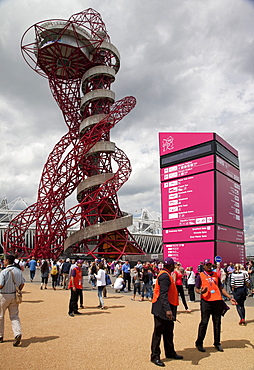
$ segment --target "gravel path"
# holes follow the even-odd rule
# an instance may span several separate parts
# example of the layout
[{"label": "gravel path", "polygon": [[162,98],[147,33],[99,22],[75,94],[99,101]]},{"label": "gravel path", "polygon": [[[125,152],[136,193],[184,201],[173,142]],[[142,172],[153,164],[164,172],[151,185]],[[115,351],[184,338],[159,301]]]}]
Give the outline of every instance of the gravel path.
[{"label": "gravel path", "polygon": [[[97,308],[98,303],[97,290],[92,291],[85,283],[84,298],[85,309],[80,309],[83,315],[72,317],[67,316],[70,292],[59,287],[54,291],[50,286],[48,290],[40,290],[37,281],[33,283],[27,282],[24,289],[23,302],[20,307],[20,315],[23,332],[22,344],[18,347],[12,347],[13,335],[8,315],[6,311],[4,343],[0,344],[1,352],[0,369],[13,370],[19,365],[26,369],[56,369],[85,369],[89,370],[98,369],[109,370],[135,369],[146,370],[159,368],[150,362],[150,345],[153,328],[153,317],[150,312],[151,308],[151,302],[131,301],[131,293],[121,294],[114,292],[113,288],[108,288],[108,298],[104,301],[107,309],[103,311]],[[247,370],[254,370],[254,298],[248,298],[246,307],[247,315],[247,327],[238,326],[238,317],[235,307],[231,307],[222,322],[222,345],[224,349],[224,353],[217,352],[212,345],[213,339],[211,322],[209,326],[204,345],[208,352],[204,353],[198,352],[194,346],[200,317],[199,303],[189,303],[189,307],[193,310],[191,314],[185,313],[181,301],[178,311],[178,319],[181,323],[175,322],[175,346],[177,353],[184,356],[184,360],[165,360],[166,368],[174,370],[201,368],[214,370],[214,368],[227,369],[235,368]],[[160,359],[164,360],[164,350]],[[39,281],[39,272],[37,277]]]}]

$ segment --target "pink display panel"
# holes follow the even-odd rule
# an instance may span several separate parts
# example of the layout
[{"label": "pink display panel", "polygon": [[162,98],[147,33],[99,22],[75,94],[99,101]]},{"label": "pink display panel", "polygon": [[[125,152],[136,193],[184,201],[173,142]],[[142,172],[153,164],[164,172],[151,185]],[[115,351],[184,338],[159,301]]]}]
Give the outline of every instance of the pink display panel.
[{"label": "pink display panel", "polygon": [[243,229],[243,219],[242,202],[241,187],[239,183],[218,172],[217,173],[217,223],[233,227],[240,229]]},{"label": "pink display panel", "polygon": [[222,258],[222,263],[229,263],[231,262],[236,263],[240,263],[244,265],[246,260],[245,251],[245,246],[240,244],[236,244],[224,242],[217,242],[217,255],[221,256]]},{"label": "pink display panel", "polygon": [[216,156],[216,169],[218,170],[227,176],[240,183],[240,171],[226,161],[221,158],[222,157]]},{"label": "pink display panel", "polygon": [[204,226],[187,227],[183,228],[169,229],[163,230],[163,243],[182,242],[195,241],[214,240],[214,225],[202,225]]},{"label": "pink display panel", "polygon": [[237,243],[244,243],[244,231],[228,227],[229,226],[225,226],[217,225],[217,238],[215,239],[220,240],[227,241]]},{"label": "pink display panel", "polygon": [[204,157],[200,158],[179,164],[178,164],[168,167],[160,169],[161,181],[164,181],[180,177],[192,175],[197,173],[214,169],[214,155]]},{"label": "pink display panel", "polygon": [[161,183],[162,207],[162,225],[163,229],[167,228],[214,223],[214,171],[210,171],[192,176],[186,177],[171,181]]},{"label": "pink display panel", "polygon": [[159,137],[160,155],[161,156],[180,150],[206,142],[211,141],[214,139],[214,133],[177,133],[173,132],[175,133],[159,133]]},{"label": "pink display panel", "polygon": [[210,242],[191,243],[165,244],[163,246],[164,258],[169,257],[173,258],[175,262],[179,261],[182,265],[185,268],[193,266],[193,271],[196,272],[197,268],[201,261],[207,258],[214,260],[214,242],[212,241]]}]

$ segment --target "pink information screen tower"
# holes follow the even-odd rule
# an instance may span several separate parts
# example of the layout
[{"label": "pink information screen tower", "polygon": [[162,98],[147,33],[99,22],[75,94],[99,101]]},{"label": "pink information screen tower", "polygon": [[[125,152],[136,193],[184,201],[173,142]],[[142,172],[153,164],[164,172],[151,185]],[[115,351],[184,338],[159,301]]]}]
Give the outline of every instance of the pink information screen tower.
[{"label": "pink information screen tower", "polygon": [[192,266],[195,270],[202,260],[206,258],[222,260],[222,263],[245,263],[245,256],[242,201],[238,152],[228,143],[215,133],[159,133],[162,224],[163,232],[163,252],[164,258],[171,257],[176,261],[180,261],[184,267]]}]

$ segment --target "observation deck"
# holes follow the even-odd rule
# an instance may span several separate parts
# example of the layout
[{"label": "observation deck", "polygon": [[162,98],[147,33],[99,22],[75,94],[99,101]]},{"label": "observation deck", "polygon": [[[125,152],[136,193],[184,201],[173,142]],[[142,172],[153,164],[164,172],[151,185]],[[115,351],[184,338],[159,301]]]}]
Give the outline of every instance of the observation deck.
[{"label": "observation deck", "polygon": [[[106,54],[110,54],[110,62],[114,70],[117,72],[120,66],[120,55],[116,47],[112,44],[106,41],[102,41],[103,33],[93,36],[82,27],[75,24],[64,21],[56,21],[52,22],[46,22],[39,25],[37,31],[36,43],[34,50],[38,62],[38,66],[48,75],[53,75],[63,79],[70,79],[82,78],[87,69],[96,63],[100,64],[100,61],[104,58]],[[113,76],[114,72],[109,73]],[[100,47],[98,53],[98,44]]]}]

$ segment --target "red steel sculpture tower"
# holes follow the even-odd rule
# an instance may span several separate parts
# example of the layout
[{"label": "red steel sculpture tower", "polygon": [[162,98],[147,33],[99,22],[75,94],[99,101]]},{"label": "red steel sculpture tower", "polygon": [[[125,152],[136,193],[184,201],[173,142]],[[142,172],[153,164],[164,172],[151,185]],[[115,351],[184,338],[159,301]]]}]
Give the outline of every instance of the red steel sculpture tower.
[{"label": "red steel sculpture tower", "polygon": [[[122,212],[118,205],[117,192],[130,176],[131,168],[128,158],[110,139],[110,130],[135,107],[136,99],[130,96],[115,102],[115,93],[110,89],[120,66],[120,58],[118,50],[111,42],[105,26],[99,13],[91,8],[71,16],[68,20],[52,20],[40,22],[30,27],[22,37],[21,46],[23,56],[29,65],[38,73],[48,79],[51,91],[62,113],[69,130],[54,147],[48,158],[43,170],[39,186],[37,202],[20,213],[10,224],[5,236],[5,252],[18,253],[23,257],[56,258],[66,249],[72,253],[83,253],[96,257],[118,258],[127,254],[144,254],[127,229],[132,223],[132,216]],[[27,248],[26,232],[33,223],[36,228],[33,248]],[[65,199],[77,188],[77,205],[66,211]],[[77,230],[67,238],[67,229],[74,226]],[[117,171],[113,172],[112,163],[113,159],[117,165]]]}]

